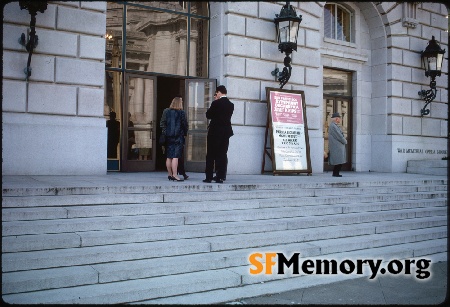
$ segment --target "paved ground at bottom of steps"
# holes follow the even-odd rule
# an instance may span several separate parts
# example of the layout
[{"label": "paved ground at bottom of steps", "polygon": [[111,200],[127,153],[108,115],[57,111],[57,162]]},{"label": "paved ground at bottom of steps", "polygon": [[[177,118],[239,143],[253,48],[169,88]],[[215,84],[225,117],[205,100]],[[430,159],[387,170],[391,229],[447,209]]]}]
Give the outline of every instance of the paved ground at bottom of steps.
[{"label": "paved ground at bottom of steps", "polygon": [[433,263],[431,277],[426,280],[420,280],[402,275],[403,276],[383,275],[372,281],[365,277],[353,279],[284,292],[243,299],[225,303],[236,305],[244,304],[265,305],[265,304],[276,305],[280,304],[287,305],[296,304],[355,305],[406,305],[410,304],[417,305],[440,304],[446,301],[448,276],[447,273],[447,261]]}]

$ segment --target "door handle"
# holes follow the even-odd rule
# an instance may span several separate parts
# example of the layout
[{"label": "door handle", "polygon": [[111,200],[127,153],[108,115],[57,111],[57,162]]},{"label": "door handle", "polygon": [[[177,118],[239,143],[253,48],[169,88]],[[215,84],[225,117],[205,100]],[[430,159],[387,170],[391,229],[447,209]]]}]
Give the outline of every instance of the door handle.
[{"label": "door handle", "polygon": [[153,140],[154,140],[153,135],[153,121],[151,121],[150,124],[150,139]]}]

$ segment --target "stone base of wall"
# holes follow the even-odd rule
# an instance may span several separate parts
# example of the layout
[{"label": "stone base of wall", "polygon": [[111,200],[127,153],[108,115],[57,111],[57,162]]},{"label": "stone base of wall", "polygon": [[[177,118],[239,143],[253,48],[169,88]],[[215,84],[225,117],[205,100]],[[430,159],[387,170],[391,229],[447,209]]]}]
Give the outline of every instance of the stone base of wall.
[{"label": "stone base of wall", "polygon": [[25,114],[3,113],[2,134],[2,175],[106,175],[107,162],[107,133],[105,119],[101,118],[55,116],[32,114]]},{"label": "stone base of wall", "polygon": [[430,175],[435,175],[444,176],[448,174],[448,160],[412,160],[407,162],[407,173],[423,174]]}]

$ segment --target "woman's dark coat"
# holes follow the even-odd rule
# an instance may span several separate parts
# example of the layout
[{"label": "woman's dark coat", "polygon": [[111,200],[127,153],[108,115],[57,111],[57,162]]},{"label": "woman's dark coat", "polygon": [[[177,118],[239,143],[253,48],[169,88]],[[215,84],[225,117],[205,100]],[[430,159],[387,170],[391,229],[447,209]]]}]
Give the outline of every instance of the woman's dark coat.
[{"label": "woman's dark coat", "polygon": [[185,112],[182,110],[178,110],[166,108],[163,113],[160,123],[160,127],[162,128],[162,134],[166,134],[166,154],[167,158],[181,158],[183,150],[184,142],[184,138],[187,134],[188,129],[188,125]]}]

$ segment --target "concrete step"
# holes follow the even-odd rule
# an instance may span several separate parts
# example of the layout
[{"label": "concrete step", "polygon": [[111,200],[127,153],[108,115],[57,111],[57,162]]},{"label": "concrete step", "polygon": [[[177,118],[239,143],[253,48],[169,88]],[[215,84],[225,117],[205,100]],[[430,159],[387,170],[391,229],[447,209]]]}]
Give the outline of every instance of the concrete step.
[{"label": "concrete step", "polygon": [[173,213],[197,212],[247,209],[263,207],[286,207],[295,206],[331,204],[348,203],[358,203],[381,202],[412,199],[446,199],[447,195],[444,191],[420,191],[424,193],[414,193],[410,192],[400,193],[398,192],[390,194],[375,194],[351,195],[344,198],[340,195],[336,196],[319,196],[295,198],[278,198],[274,197],[266,199],[248,199],[228,201],[221,200],[217,201],[179,202],[180,203],[147,203],[141,204],[137,203],[119,204],[101,204],[81,206],[56,207],[48,208],[38,207],[34,208],[30,207],[23,208],[2,208],[2,221],[25,221],[51,219],[80,218],[89,217],[103,217]]},{"label": "concrete step", "polygon": [[[447,179],[423,179],[368,180],[362,181],[344,179],[340,182],[318,182],[238,184],[200,184],[188,181],[177,185],[136,185],[132,182],[93,187],[81,182],[78,186],[40,187],[34,188],[2,189],[2,292],[4,301],[12,303],[186,303],[218,303],[232,300],[249,291],[254,295],[259,291],[287,290],[294,285],[325,283],[323,276],[264,275],[250,276],[248,257],[252,252],[283,252],[287,255],[300,251],[302,257],[336,259],[351,257],[406,259],[417,257],[444,257],[447,250]],[[347,278],[347,276],[330,276],[330,278]]]},{"label": "concrete step", "polygon": [[178,225],[183,225],[185,218],[180,215],[153,215],[110,217],[78,218],[72,219],[43,220],[31,221],[22,221],[2,222],[2,236],[11,236],[31,234],[71,233],[69,232],[113,229],[124,229],[148,227]]},{"label": "concrete step", "polygon": [[[52,207],[105,204],[117,204],[121,203],[125,204],[160,203],[226,200],[256,199],[275,198],[294,198],[312,196],[348,195],[363,194],[378,194],[415,192],[420,188],[424,187],[420,185],[378,186],[376,182],[374,186],[368,186],[354,187],[353,185],[345,188],[300,188],[281,190],[283,189],[267,189],[271,186],[266,186],[264,190],[241,190],[219,191],[221,190],[204,191],[192,188],[188,193],[179,193],[177,189],[171,192],[160,192],[148,194],[103,194],[81,195],[35,196],[31,196],[15,197],[2,195],[2,208],[9,208],[34,207]],[[437,184],[435,185],[427,185],[430,187],[441,186]]]},{"label": "concrete step", "polygon": [[[4,300],[10,303],[30,303],[33,299],[35,303],[115,303],[139,301],[158,298],[160,293],[155,294],[155,288],[159,288],[158,283],[165,284],[169,276],[175,276],[180,279],[170,279],[170,287],[184,290],[178,294],[194,293],[192,286],[186,288],[184,278],[196,284],[206,277],[201,273],[209,272],[217,278],[230,278],[230,275],[219,275],[215,273],[223,271],[223,267],[230,267],[227,271],[237,274],[240,279],[238,283],[232,283],[232,287],[244,287],[248,285],[265,283],[280,279],[295,278],[293,274],[249,275],[249,262],[241,265],[236,261],[226,264],[224,258],[245,260],[244,252],[231,252],[230,257],[223,257],[219,254],[215,255],[207,254],[205,258],[198,255],[182,256],[167,262],[162,268],[156,261],[148,260],[134,261],[128,265],[124,263],[97,265],[93,267],[99,274],[99,284],[95,284],[73,288],[46,290],[38,280],[46,281],[45,276],[54,276],[54,285],[46,284],[47,287],[57,287],[56,281],[62,282],[64,286],[70,287],[78,276],[79,282],[92,282],[94,278],[89,281],[83,281],[82,276],[86,278],[94,271],[84,267],[80,267],[79,274],[74,270],[60,268],[47,270],[42,273],[38,271],[38,277],[27,272],[6,274],[7,279],[14,279],[16,287],[10,290],[17,289],[25,290],[24,282],[28,277],[33,281],[28,283],[34,285],[34,290],[44,290],[37,292],[18,295],[8,295],[11,291],[3,286]],[[301,259],[320,259],[341,261],[347,259],[380,259],[387,261],[394,259],[411,259],[422,251],[432,248],[436,251],[446,251],[446,239],[437,239],[435,240],[400,244],[393,246],[388,246],[324,255],[319,253],[309,252],[305,244],[298,244],[289,248],[274,246],[269,250],[279,252],[283,252],[287,255],[293,252],[301,252]],[[114,296],[105,301],[107,294],[118,289],[111,285],[122,286],[121,293],[127,297],[127,301],[120,301],[119,297]],[[218,280],[210,280],[211,284],[201,291],[219,289],[224,285]],[[142,290],[135,281],[142,281],[147,287],[146,296],[137,296],[136,292]],[[108,277],[120,276],[126,281],[114,282]],[[126,280],[127,276],[135,277],[136,273],[140,278],[136,280]],[[152,277],[148,278],[143,272],[156,272]],[[185,273],[187,265],[193,272]],[[252,251],[246,251],[247,258]],[[365,274],[367,277],[369,271],[365,270]],[[92,292],[98,296],[93,297]],[[72,295],[77,293],[78,297]]]},{"label": "concrete step", "polygon": [[[213,251],[220,251],[268,246],[280,244],[287,244],[350,237],[357,237],[370,234],[375,234],[375,226],[368,224],[357,224],[353,225],[346,225],[294,230],[275,231],[270,233],[257,233],[219,236],[200,239],[186,239],[139,243],[124,244],[55,250],[29,252],[7,253],[2,253],[2,268],[4,272],[10,272],[18,270],[26,270],[62,267],[138,259],[147,259],[166,256],[172,256]],[[421,235],[431,233],[437,237],[431,237],[435,239],[442,235],[444,226],[421,230]],[[385,234],[386,238],[391,234]],[[418,231],[410,231],[414,233]]]},{"label": "concrete step", "polygon": [[[141,185],[133,182],[114,182],[108,181],[103,185],[100,181],[98,186],[92,187],[92,183],[81,182],[78,184],[73,184],[73,177],[71,184],[66,186],[60,182],[56,184],[39,187],[31,187],[35,184],[34,180],[30,187],[22,187],[24,183],[20,182],[17,186],[13,184],[7,187],[2,187],[2,197],[51,196],[88,195],[141,194],[172,193],[201,192],[214,192],[264,190],[292,190],[326,188],[339,188],[385,186],[391,186],[414,185],[418,186],[431,185],[447,185],[447,179],[399,179],[369,180],[361,181],[344,178],[339,182],[328,182],[324,181],[316,182],[288,182],[278,183],[272,182],[249,184],[204,184],[192,181],[186,181],[180,184],[175,185],[162,183]],[[98,178],[93,178],[92,181],[98,182]]]},{"label": "concrete step", "polygon": [[112,304],[134,302],[154,298],[172,296],[183,294],[240,286],[240,275],[225,269],[182,274],[182,276],[178,275],[163,276],[158,278],[142,279],[111,283],[82,286],[73,288],[65,288],[27,293],[17,294],[3,295],[3,300],[8,303],[13,304]]},{"label": "concrete step", "polygon": [[347,238],[346,239],[340,238],[333,240],[326,239],[314,242],[314,245],[320,247],[322,254],[332,254],[352,250],[361,250],[376,247],[387,246],[422,241],[446,238],[447,236],[447,226],[440,226],[438,227],[434,227],[422,229],[400,231],[396,232],[380,234],[378,233],[366,236]]},{"label": "concrete step", "polygon": [[[364,213],[353,213],[323,216],[291,217],[272,220],[232,222],[228,222],[213,224],[188,225],[144,228],[117,230],[91,231],[73,233],[55,234],[8,236],[3,238],[2,253],[13,252],[94,246],[129,243],[147,242],[180,239],[196,238],[236,234],[277,231],[282,230],[350,224],[395,220],[397,225],[404,225],[399,221],[404,218],[409,219],[416,217],[413,212],[399,210],[385,211],[371,211]],[[421,228],[443,225],[446,221],[446,215],[412,219],[412,222],[405,224],[408,229]],[[402,230],[402,228],[386,225],[385,229],[380,226],[381,231],[388,232],[387,229],[393,229]],[[434,212],[442,214],[440,210]]]},{"label": "concrete step", "polygon": [[[282,292],[317,286],[323,286],[327,284],[351,279],[360,277],[360,275],[346,275],[340,274],[323,276],[325,275],[302,275],[296,277],[272,280],[270,281],[225,289],[211,290],[206,292],[196,293],[192,293],[170,297],[160,298],[130,303],[131,304],[152,304],[156,305],[163,304],[169,304],[173,305],[182,304],[189,304],[193,305],[198,304],[230,304],[230,302],[243,298],[248,298],[258,296],[269,295]],[[432,255],[426,258],[431,259],[432,263],[437,263],[443,261],[447,261],[447,253],[441,253]]]},{"label": "concrete step", "polygon": [[424,199],[400,200],[371,203],[361,203],[357,205],[352,204],[343,204],[343,213],[350,213],[365,212],[378,211],[395,210],[415,208],[438,207],[443,207],[447,206],[447,199],[441,198],[429,198]]},{"label": "concrete step", "polygon": [[65,267],[90,264],[137,259],[146,259],[150,258],[172,256],[184,254],[210,252],[210,244],[206,240],[194,239],[182,240],[173,240],[154,242],[125,244],[102,246],[79,248],[70,248],[57,250],[11,253],[2,253],[2,268],[3,272],[7,272],[48,268],[57,267]]},{"label": "concrete step", "polygon": [[[301,251],[303,257],[331,254],[338,252],[366,249],[388,245],[398,246],[407,242],[413,242],[418,239],[429,244],[420,250],[421,255],[426,255],[427,250],[438,252],[446,249],[446,239],[433,239],[440,244],[430,243],[432,239],[442,235],[443,227],[438,231],[427,229],[423,231],[414,231],[406,233],[394,233],[387,237],[391,242],[381,239],[379,235],[373,234],[351,239],[347,238],[320,240],[308,243],[294,243],[282,245],[275,245],[261,248],[186,255],[168,258],[170,261],[162,263],[160,258],[107,263],[88,266],[80,266],[69,268],[60,268],[30,271],[6,273],[3,274],[3,293],[24,292],[68,286],[108,282],[131,279],[135,279],[183,273],[196,271],[239,266],[246,264],[248,255],[254,252],[261,252],[261,250],[275,250],[289,254],[295,251]],[[93,273],[98,271],[98,276]],[[331,246],[325,249],[324,246]]]},{"label": "concrete step", "polygon": [[[162,214],[150,215],[123,216],[103,217],[79,218],[48,220],[24,221],[7,221],[2,223],[2,232],[3,236],[12,236],[32,234],[46,234],[72,232],[79,232],[97,230],[142,228],[160,226],[192,224],[265,219],[279,218],[301,216],[335,214],[353,212],[357,210],[371,209],[371,206],[359,206],[349,205],[344,207],[337,205],[314,205],[298,207],[264,208],[257,209],[255,204],[249,204],[253,209],[247,209],[220,211],[213,211],[197,213]],[[407,196],[411,197],[417,194],[403,193]],[[227,201],[223,201],[221,205],[226,207]],[[443,204],[444,200],[440,199],[438,204]],[[419,194],[425,196],[431,192]],[[400,195],[393,195],[397,200]],[[426,202],[423,204],[430,204]]]}]

